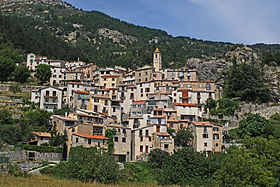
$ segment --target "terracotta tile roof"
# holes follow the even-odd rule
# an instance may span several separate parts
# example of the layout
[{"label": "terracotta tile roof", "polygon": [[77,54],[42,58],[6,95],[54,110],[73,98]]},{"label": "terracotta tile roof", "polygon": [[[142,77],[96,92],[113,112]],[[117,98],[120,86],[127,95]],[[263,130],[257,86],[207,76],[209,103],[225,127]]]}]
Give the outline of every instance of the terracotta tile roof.
[{"label": "terracotta tile roof", "polygon": [[211,126],[213,125],[209,122],[202,122],[204,121],[200,122],[195,121],[191,122],[196,126]]},{"label": "terracotta tile roof", "polygon": [[54,115],[52,116],[66,121],[76,121],[76,120],[67,116]]},{"label": "terracotta tile roof", "polygon": [[193,91],[190,89],[177,89],[177,91],[180,91],[178,92],[183,91]]},{"label": "terracotta tile roof", "polygon": [[92,93],[91,97],[98,98],[102,98],[109,99],[110,98],[109,95],[93,94]]},{"label": "terracotta tile roof", "polygon": [[76,90],[73,92],[78,93],[85,94],[89,94],[89,92],[84,91],[80,91]]},{"label": "terracotta tile roof", "polygon": [[176,106],[191,106],[196,107],[197,105],[198,104],[185,103],[175,103]]},{"label": "terracotta tile roof", "polygon": [[155,48],[157,49],[153,52],[155,53],[159,53],[160,52],[158,48]]},{"label": "terracotta tile roof", "polygon": [[171,136],[167,133],[156,133],[156,135],[161,136]]},{"label": "terracotta tile roof", "polygon": [[31,132],[35,135],[41,137],[51,137],[51,134],[50,133],[42,132]]},{"label": "terracotta tile roof", "polygon": [[179,120],[172,119],[168,119],[167,122],[179,122]]},{"label": "terracotta tile roof", "polygon": [[89,135],[77,133],[73,133],[73,135],[76,135],[84,138],[97,139],[101,139],[105,140],[109,139],[109,138],[102,136]]},{"label": "terracotta tile roof", "polygon": [[133,101],[132,104],[145,104],[146,101],[144,100],[140,100],[142,101]]},{"label": "terracotta tile roof", "polygon": [[103,75],[100,77],[119,77],[119,75]]},{"label": "terracotta tile roof", "polygon": [[83,114],[79,113],[81,114],[77,114],[78,116],[89,117],[97,118],[104,119],[102,117],[88,114]]}]

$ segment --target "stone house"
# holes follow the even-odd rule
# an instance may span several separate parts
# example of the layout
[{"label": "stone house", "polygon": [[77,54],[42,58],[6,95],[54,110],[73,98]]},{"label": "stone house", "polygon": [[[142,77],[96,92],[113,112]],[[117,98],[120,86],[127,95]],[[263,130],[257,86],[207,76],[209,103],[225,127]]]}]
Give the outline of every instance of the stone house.
[{"label": "stone house", "polygon": [[63,96],[63,90],[59,88],[51,86],[49,86],[38,90],[32,91],[31,97],[31,101],[37,103],[39,103],[39,107],[40,109],[44,109],[50,112],[54,112],[54,110],[60,109],[62,108]]},{"label": "stone house", "polygon": [[42,132],[32,132],[33,135],[34,133],[35,139],[33,142],[35,141],[37,142],[37,146],[41,146],[43,144],[47,143],[47,144],[49,143],[51,138],[51,134],[50,133]]},{"label": "stone house", "polygon": [[88,147],[97,147],[98,149],[102,149],[106,151],[107,151],[108,147],[107,142],[108,140],[109,139],[103,136],[90,135],[77,133],[73,133],[72,136],[72,145],[70,146],[75,147],[79,146]]},{"label": "stone house", "polygon": [[193,121],[190,125],[194,137],[192,143],[193,148],[198,152],[206,151],[207,152],[218,152],[222,150],[223,136],[223,126],[218,124],[215,124],[210,122],[206,122],[200,121],[202,122]]}]

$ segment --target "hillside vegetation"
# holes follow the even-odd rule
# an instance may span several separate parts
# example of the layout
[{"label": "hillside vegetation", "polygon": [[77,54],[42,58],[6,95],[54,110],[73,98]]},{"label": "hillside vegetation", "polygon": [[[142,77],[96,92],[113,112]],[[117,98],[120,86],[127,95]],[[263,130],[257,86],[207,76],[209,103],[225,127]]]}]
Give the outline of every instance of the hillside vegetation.
[{"label": "hillside vegetation", "polygon": [[[152,57],[151,53],[157,46],[164,54],[163,63],[164,67],[177,66],[181,66],[185,64],[186,60],[192,57],[217,56],[222,56],[235,45],[229,43],[205,41],[193,39],[188,37],[173,37],[165,32],[160,30],[133,25],[108,16],[100,12],[94,11],[88,12],[76,9],[67,3],[63,3],[59,0],[47,1],[42,0],[36,1],[29,0],[15,3],[10,3],[14,0],[10,0],[2,3],[1,8],[2,12],[0,18],[0,35],[4,42],[12,44],[16,49],[20,49],[25,53],[32,52],[53,58],[68,60],[76,60],[79,58],[84,61],[96,63],[101,66],[107,66],[120,65],[127,67],[135,68],[152,62]],[[270,50],[272,51],[280,49],[279,45],[272,45],[258,44],[251,47],[261,53]]]}]

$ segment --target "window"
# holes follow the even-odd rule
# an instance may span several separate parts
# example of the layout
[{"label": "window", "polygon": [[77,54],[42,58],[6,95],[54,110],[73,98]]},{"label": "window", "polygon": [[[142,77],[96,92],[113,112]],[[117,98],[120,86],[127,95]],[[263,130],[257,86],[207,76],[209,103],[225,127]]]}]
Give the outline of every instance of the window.
[{"label": "window", "polygon": [[204,147],[207,147],[207,143],[204,143]]},{"label": "window", "polygon": [[140,152],[143,152],[143,146],[141,144],[140,148]]},{"label": "window", "polygon": [[214,141],[215,140],[219,139],[219,134],[214,134],[213,137]]},{"label": "window", "polygon": [[140,142],[143,142],[143,136],[140,137]]},{"label": "window", "polygon": [[142,130],[139,131],[139,136],[142,136]]},{"label": "window", "polygon": [[190,88],[191,88],[191,84],[187,84],[187,87]]},{"label": "window", "polygon": [[176,103],[176,99],[174,99],[174,103]]},{"label": "window", "polygon": [[216,143],[216,147],[218,147],[218,143]]},{"label": "window", "polygon": [[207,131],[207,127],[204,127],[204,133],[208,132]]},{"label": "window", "polygon": [[181,84],[180,87],[183,88],[183,84]]},{"label": "window", "polygon": [[176,96],[176,93],[172,94],[175,96]]},{"label": "window", "polygon": [[123,129],[123,133],[126,134],[126,129]]},{"label": "window", "polygon": [[139,76],[141,76],[141,73],[139,73]]},{"label": "window", "polygon": [[42,140],[45,138],[41,137],[41,141]]},{"label": "window", "polygon": [[133,105],[133,108],[136,108],[136,105]]},{"label": "window", "polygon": [[132,115],[136,115],[136,112],[132,112]]},{"label": "window", "polygon": [[199,88],[202,88],[202,84],[199,84]]},{"label": "window", "polygon": [[98,147],[100,147],[100,142],[98,142]]},{"label": "window", "polygon": [[148,146],[146,144],[145,148],[145,152],[148,153],[149,151],[148,150]]},{"label": "window", "polygon": [[114,106],[113,108],[113,112],[116,112],[116,108]]},{"label": "window", "polygon": [[122,142],[126,142],[126,138],[124,136],[122,139]]},{"label": "window", "polygon": [[112,81],[115,81],[115,78],[112,78]]},{"label": "window", "polygon": [[146,130],[145,133],[146,136],[149,136],[149,130]]},{"label": "window", "polygon": [[56,91],[53,91],[53,96],[56,96]]},{"label": "window", "polygon": [[88,139],[88,143],[90,146],[91,142],[91,139]]},{"label": "window", "polygon": [[137,112],[138,115],[141,115],[141,112]]},{"label": "window", "polygon": [[208,82],[206,85],[206,90],[210,90],[211,88],[210,84]]},{"label": "window", "polygon": [[114,137],[114,141],[117,142],[118,142],[118,137]]},{"label": "window", "polygon": [[76,138],[76,142],[78,142],[78,138]]},{"label": "window", "polygon": [[204,138],[208,138],[208,134],[203,134],[202,137]]},{"label": "window", "polygon": [[219,128],[218,127],[214,127],[213,130],[214,131],[219,131]]},{"label": "window", "polygon": [[168,150],[169,145],[168,144],[164,144],[164,149],[167,150]]},{"label": "window", "polygon": [[149,137],[149,142],[151,142],[151,137]]}]

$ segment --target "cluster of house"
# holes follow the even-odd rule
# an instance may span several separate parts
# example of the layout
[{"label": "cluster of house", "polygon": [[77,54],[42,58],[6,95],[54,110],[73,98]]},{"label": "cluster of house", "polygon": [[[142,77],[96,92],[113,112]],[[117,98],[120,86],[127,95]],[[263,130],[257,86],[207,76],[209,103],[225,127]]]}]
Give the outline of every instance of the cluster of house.
[{"label": "cluster of house", "polygon": [[[190,127],[194,136],[192,144],[196,151],[201,151],[212,152],[221,151],[223,139],[223,126],[221,125],[203,121],[203,105],[208,98],[216,99],[218,94],[214,81],[199,81],[197,75],[197,71],[185,68],[173,69],[162,69],[162,56],[158,48],[153,52],[153,66],[146,65],[136,70],[128,70],[122,67],[108,68],[100,68],[93,64],[86,64],[82,62],[67,62],[56,60],[49,60],[43,57],[37,57],[33,54],[29,54],[27,58],[27,65],[30,70],[36,70],[36,66],[42,63],[50,65],[52,69],[52,76],[50,79],[50,85],[39,90],[32,91],[31,101],[39,103],[40,108],[53,112],[54,110],[61,109],[64,105],[68,105],[73,112],[65,116],[55,115],[51,117],[52,124],[56,127],[58,133],[66,135],[68,148],[81,145],[87,147],[95,146],[104,149],[108,149],[107,140],[109,139],[104,136],[107,129],[115,129],[113,154],[117,161],[132,161],[144,159],[149,152],[154,149],[161,149],[171,153],[174,151],[174,140],[168,132],[168,128],[172,128],[176,131],[183,127]],[[39,144],[48,140],[50,136],[44,133],[45,137],[37,134]]]}]

